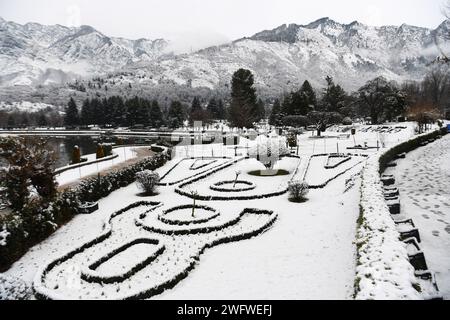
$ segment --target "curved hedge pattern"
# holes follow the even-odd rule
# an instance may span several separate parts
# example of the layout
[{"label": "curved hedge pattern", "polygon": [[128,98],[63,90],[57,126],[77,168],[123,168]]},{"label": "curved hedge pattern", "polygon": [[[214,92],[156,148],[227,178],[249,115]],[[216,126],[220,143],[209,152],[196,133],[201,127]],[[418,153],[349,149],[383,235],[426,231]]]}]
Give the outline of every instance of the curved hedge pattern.
[{"label": "curved hedge pattern", "polygon": [[[271,211],[247,208],[242,211],[229,229],[222,229],[218,232],[211,232],[215,229],[210,229],[207,237],[199,238],[200,242],[194,242],[194,248],[189,247],[192,253],[186,253],[180,249],[174,253],[187,255],[188,259],[180,260],[182,266],[174,268],[175,272],[169,275],[161,277],[148,287],[144,287],[146,282],[134,282],[144,285],[137,290],[133,290],[131,286],[122,293],[116,290],[117,283],[137,276],[144,277],[141,273],[152,274],[151,270],[145,271],[155,259],[163,259],[158,262],[161,266],[161,262],[171,262],[175,258],[167,252],[167,242],[175,246],[176,241],[185,241],[190,238],[176,237],[138,238],[108,253],[83,269],[80,277],[85,283],[84,292],[91,292],[89,285],[101,284],[103,288],[109,288],[108,294],[117,299],[143,299],[151,297],[173,287],[180,281],[185,278],[198,262],[202,253],[208,248],[225,243],[252,238],[263,232],[275,223],[278,216]],[[160,245],[157,251],[137,264],[133,266],[126,272],[108,277],[101,276],[93,271],[111,258],[137,243],[148,243]],[[77,254],[82,252],[91,246],[104,240],[111,234],[111,228],[105,227],[105,231],[93,240],[83,245],[50,263],[36,275],[33,286],[37,299],[65,299],[64,295],[53,290],[58,290],[58,285],[52,289],[45,287],[45,276],[55,267],[68,261]],[[139,202],[122,209],[111,215],[108,221],[132,208],[147,203]],[[58,281],[65,281],[60,275],[59,269],[52,274]],[[248,215],[251,220],[247,220],[245,229],[242,229],[241,220]],[[145,215],[162,204],[158,203],[141,215]],[[100,295],[105,298],[103,289],[102,293],[95,291],[95,295]],[[251,215],[258,216],[257,220],[253,221]],[[63,292],[68,289],[62,288]]]},{"label": "curved hedge pattern", "polygon": [[[158,215],[158,220],[159,220],[164,223],[171,225],[178,225],[178,226],[182,225],[199,224],[207,222],[219,216],[220,214],[218,211],[211,207],[203,205],[183,205],[179,206],[173,207],[162,212],[162,214]],[[177,210],[188,209],[193,208],[193,207],[197,209],[202,209],[204,210],[213,212],[213,214],[207,218],[199,219],[188,221],[172,219],[165,217],[168,213],[173,212]]]},{"label": "curved hedge pattern", "polygon": [[[144,238],[142,239],[137,239],[123,245],[107,254],[96,261],[90,265],[86,268],[81,270],[81,279],[90,282],[94,282],[106,284],[122,282],[147,266],[165,251],[165,246],[160,244],[159,246],[160,241],[156,239],[150,239]],[[116,275],[110,276],[103,276],[95,271],[99,266],[105,263],[112,258],[117,255],[125,251],[136,244],[140,244],[145,243],[150,244],[159,245],[157,250],[152,254],[135,265],[131,267],[128,271]]]},{"label": "curved hedge pattern", "polygon": [[[254,190],[257,186],[253,183],[248,181],[239,180],[235,181],[233,180],[229,180],[231,181],[221,181],[214,184],[210,186],[210,189],[214,191],[225,192],[238,192]],[[236,188],[232,188],[234,189],[223,187],[219,187],[221,186],[229,184],[235,184],[233,183],[246,185],[249,187]]]},{"label": "curved hedge pattern", "polygon": [[[220,167],[224,165],[223,163],[220,164],[207,169],[201,172],[192,175],[185,178],[180,179],[176,181],[165,183],[161,181],[168,176],[181,162],[188,160],[192,160],[197,159],[201,160],[216,159],[215,161],[216,163],[218,159],[232,159],[228,157],[192,157],[190,158],[183,158],[170,168],[165,174],[161,176],[160,181],[157,185],[164,186],[169,186],[177,184],[198,176],[204,174],[204,173],[209,171]],[[203,166],[205,167],[209,165],[210,164]],[[228,163],[230,162],[225,162]]]}]

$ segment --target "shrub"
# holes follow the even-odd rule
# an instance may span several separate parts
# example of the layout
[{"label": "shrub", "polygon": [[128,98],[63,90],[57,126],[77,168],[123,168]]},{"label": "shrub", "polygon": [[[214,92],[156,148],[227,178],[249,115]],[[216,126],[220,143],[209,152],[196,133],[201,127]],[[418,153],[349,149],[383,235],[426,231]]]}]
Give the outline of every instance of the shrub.
[{"label": "shrub", "polygon": [[105,157],[104,149],[102,144],[98,144],[97,146],[96,155],[96,159],[100,159]]},{"label": "shrub", "polygon": [[0,216],[0,272],[5,271],[27,251],[32,246],[45,239],[54,232],[57,227],[65,223],[78,213],[78,208],[80,203],[89,202],[96,202],[101,198],[122,187],[124,187],[134,182],[136,177],[136,173],[145,170],[149,169],[153,170],[164,165],[167,159],[166,155],[156,155],[155,157],[147,158],[127,167],[108,174],[100,178],[90,178],[83,181],[76,187],[57,194],[54,200],[48,203],[29,205],[20,212],[15,212],[10,215]]},{"label": "shrub", "polygon": [[81,162],[81,154],[80,149],[77,145],[75,146],[74,147],[72,153],[72,160],[71,164],[77,164]]},{"label": "shrub", "polygon": [[255,145],[249,149],[249,158],[256,158],[260,162],[268,169],[272,169],[277,161],[283,156],[290,153],[286,145],[286,137],[267,137],[262,135],[257,137]]},{"label": "shrub", "polygon": [[306,201],[306,195],[308,194],[309,190],[309,186],[306,182],[302,181],[290,181],[288,187],[289,196],[289,200],[290,200],[294,202],[302,202]]},{"label": "shrub", "polygon": [[342,124],[345,125],[352,125],[353,123],[352,119],[350,117],[346,117],[342,120]]},{"label": "shrub", "polygon": [[0,300],[26,300],[31,299],[32,295],[32,291],[31,287],[26,284],[23,280],[13,277],[4,275],[0,275]]},{"label": "shrub", "polygon": [[136,175],[136,180],[139,188],[147,195],[152,195],[155,193],[155,189],[158,182],[159,182],[160,178],[159,174],[150,170],[143,170],[145,171],[137,172]]}]

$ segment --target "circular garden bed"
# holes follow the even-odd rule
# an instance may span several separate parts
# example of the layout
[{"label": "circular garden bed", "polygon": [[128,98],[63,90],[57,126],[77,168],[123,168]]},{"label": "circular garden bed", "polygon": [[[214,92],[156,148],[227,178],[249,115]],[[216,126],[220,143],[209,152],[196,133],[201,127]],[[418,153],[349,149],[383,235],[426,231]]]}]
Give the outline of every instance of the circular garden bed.
[{"label": "circular garden bed", "polygon": [[[199,224],[207,222],[219,216],[220,214],[217,210],[211,207],[202,205],[184,205],[171,208],[164,211],[158,216],[158,220],[166,224],[173,225],[184,225]],[[194,215],[192,214],[194,211]]]},{"label": "circular garden bed", "polygon": [[215,191],[224,192],[239,192],[252,190],[256,188],[256,186],[254,183],[247,181],[240,180],[234,181],[235,180],[232,180],[228,181],[221,181],[214,184],[210,186],[210,189]]}]

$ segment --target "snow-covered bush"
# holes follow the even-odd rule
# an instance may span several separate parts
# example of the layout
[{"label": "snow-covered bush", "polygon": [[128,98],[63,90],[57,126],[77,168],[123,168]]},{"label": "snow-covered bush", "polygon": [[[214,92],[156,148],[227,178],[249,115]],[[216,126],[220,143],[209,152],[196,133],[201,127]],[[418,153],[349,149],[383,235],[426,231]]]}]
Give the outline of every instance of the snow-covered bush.
[{"label": "snow-covered bush", "polygon": [[255,158],[263,164],[268,170],[272,170],[277,161],[284,155],[289,154],[289,151],[286,145],[286,138],[277,136],[268,137],[264,136],[258,136],[255,145],[249,149],[249,157]]},{"label": "snow-covered bush", "polygon": [[0,274],[0,300],[27,300],[31,298],[33,294],[32,295],[32,290],[30,286],[29,286],[23,281],[17,278],[13,277],[7,276]]},{"label": "snow-covered bush", "polygon": [[150,170],[143,170],[145,171],[137,172],[136,175],[136,181],[139,188],[147,195],[153,195],[155,192],[156,186],[160,179],[160,178],[159,174]]},{"label": "snow-covered bush", "polygon": [[309,190],[309,186],[306,182],[302,181],[291,181],[288,186],[289,198],[291,201],[298,202],[302,202],[306,200],[306,195],[308,194]]}]

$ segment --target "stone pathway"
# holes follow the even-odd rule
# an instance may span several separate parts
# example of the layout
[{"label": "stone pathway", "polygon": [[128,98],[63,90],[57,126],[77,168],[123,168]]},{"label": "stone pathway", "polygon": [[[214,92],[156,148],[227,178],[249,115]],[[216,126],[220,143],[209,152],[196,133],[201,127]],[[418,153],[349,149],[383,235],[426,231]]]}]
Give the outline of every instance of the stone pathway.
[{"label": "stone pathway", "polygon": [[401,210],[403,215],[408,218],[412,218],[420,232],[422,240],[422,246],[429,268],[435,272],[439,289],[446,299],[450,299],[450,134],[435,142],[407,154],[406,159],[397,161],[398,167],[389,169],[389,173],[394,174],[400,191]]}]

